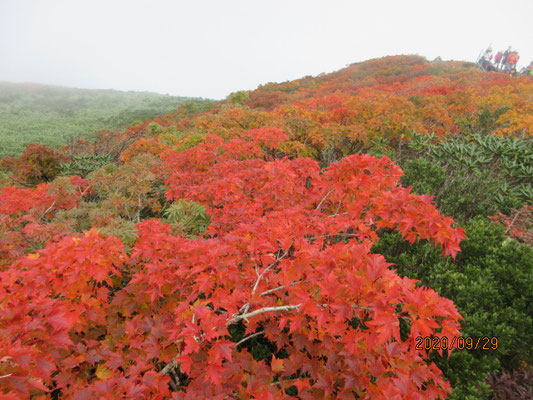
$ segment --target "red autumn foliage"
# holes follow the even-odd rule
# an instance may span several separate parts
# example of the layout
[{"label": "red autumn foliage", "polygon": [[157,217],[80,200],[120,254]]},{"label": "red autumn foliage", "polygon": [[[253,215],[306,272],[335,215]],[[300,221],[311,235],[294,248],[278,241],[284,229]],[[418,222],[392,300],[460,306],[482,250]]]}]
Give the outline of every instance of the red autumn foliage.
[{"label": "red autumn foliage", "polygon": [[38,243],[45,243],[57,236],[63,236],[71,233],[69,227],[62,224],[49,223],[50,218],[58,211],[71,209],[77,205],[82,196],[86,195],[90,189],[89,181],[78,176],[74,176],[49,184],[43,183],[34,188],[18,188],[14,186],[0,188],[0,269],[23,255],[30,249],[39,247]]},{"label": "red autumn foliage", "polygon": [[[351,155],[323,170],[310,158],[276,158],[279,145],[288,137],[277,128],[244,130],[226,140],[212,134],[200,145],[180,152],[169,150],[162,153],[167,172],[168,201],[183,199],[203,204],[212,221],[204,235],[193,239],[173,235],[171,227],[154,218],[137,223],[138,237],[129,253],[117,238],[105,237],[94,230],[49,241],[45,248],[17,260],[0,273],[0,392],[6,398],[50,398],[52,390],[63,398],[82,399],[154,398],[195,399],[214,398],[272,399],[297,397],[303,399],[333,398],[412,399],[442,399],[451,388],[426,352],[414,349],[416,336],[458,336],[460,315],[451,301],[407,278],[401,278],[381,255],[369,252],[380,228],[398,229],[407,240],[427,239],[442,247],[444,255],[455,257],[464,234],[451,219],[440,215],[428,196],[415,195],[398,184],[403,172],[386,157],[380,159],[366,155]],[[0,194],[0,205],[14,222],[24,226],[23,217],[38,222],[49,200],[64,208],[72,207],[88,189],[88,182],[74,178],[78,194],[67,198],[49,192],[46,185],[33,189],[4,188]],[[261,337],[276,348],[271,359],[254,359],[247,346],[252,337]],[[235,327],[243,328],[244,338],[237,339],[232,332]]]},{"label": "red autumn foliage", "polygon": [[59,173],[60,164],[69,161],[69,157],[47,146],[36,143],[30,143],[19,157],[5,157],[1,162],[1,166],[14,174],[14,179],[22,183],[35,184],[52,181]]},{"label": "red autumn foliage", "polygon": [[282,148],[287,155],[318,157],[318,152],[324,149],[333,148],[344,155],[351,154],[353,142],[360,142],[364,147],[372,141],[383,137],[395,142],[403,141],[413,132],[424,134],[434,133],[439,136],[456,135],[462,127],[476,127],[481,112],[504,110],[493,126],[494,135],[530,136],[532,123],[531,103],[526,100],[533,95],[533,82],[525,77],[515,78],[499,73],[493,74],[477,70],[473,64],[460,62],[429,62],[420,56],[392,56],[351,65],[334,73],[304,78],[278,84],[268,84],[246,93],[249,98],[236,107],[230,96],[224,104],[205,113],[185,117],[172,114],[160,116],[161,125],[175,127],[182,134],[180,140],[201,131],[228,137],[247,129],[277,127],[287,133],[288,141]]},{"label": "red autumn foliage", "polygon": [[510,217],[499,213],[491,217],[492,222],[502,224],[506,229],[506,235],[533,246],[533,207],[530,205],[525,205],[520,209],[513,209]]}]

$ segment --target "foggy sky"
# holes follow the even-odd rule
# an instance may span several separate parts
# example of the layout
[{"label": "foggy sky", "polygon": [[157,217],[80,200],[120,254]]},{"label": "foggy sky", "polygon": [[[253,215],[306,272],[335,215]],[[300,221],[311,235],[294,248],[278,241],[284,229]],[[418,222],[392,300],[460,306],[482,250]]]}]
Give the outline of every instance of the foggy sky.
[{"label": "foggy sky", "polygon": [[194,96],[220,99],[237,90],[248,90],[269,82],[280,82],[339,69],[351,63],[388,55],[405,54],[419,54],[431,60],[435,58],[475,61],[480,51],[491,43],[496,51],[511,46],[520,52],[519,68],[533,60],[533,35],[532,30],[533,0],[449,0],[445,1],[423,0],[362,1],[322,0],[188,0],[0,0],[0,81],[31,82],[88,88],[150,91],[185,96]]}]

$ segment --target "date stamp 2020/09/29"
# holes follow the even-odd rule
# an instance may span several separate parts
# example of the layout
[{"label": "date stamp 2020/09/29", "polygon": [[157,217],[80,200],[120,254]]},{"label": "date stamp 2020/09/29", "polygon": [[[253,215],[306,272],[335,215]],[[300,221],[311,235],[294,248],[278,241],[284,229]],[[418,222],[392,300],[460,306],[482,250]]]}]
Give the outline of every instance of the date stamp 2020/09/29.
[{"label": "date stamp 2020/09/29", "polygon": [[497,337],[470,337],[454,336],[450,338],[446,336],[438,337],[424,337],[420,336],[416,338],[415,350],[420,350],[467,350],[497,350],[499,346],[499,341]]}]

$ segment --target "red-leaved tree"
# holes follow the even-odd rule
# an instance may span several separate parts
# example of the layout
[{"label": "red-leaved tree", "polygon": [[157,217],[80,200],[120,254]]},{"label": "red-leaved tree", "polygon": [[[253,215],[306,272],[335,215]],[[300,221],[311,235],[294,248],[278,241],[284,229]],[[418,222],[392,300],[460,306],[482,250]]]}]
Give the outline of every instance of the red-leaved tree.
[{"label": "red-leaved tree", "polygon": [[[0,274],[0,397],[7,399],[24,397],[88,399],[147,398],[201,399],[360,398],[385,399],[433,399],[445,397],[450,387],[426,352],[414,349],[416,336],[458,336],[460,316],[452,302],[406,278],[400,278],[381,255],[370,253],[380,228],[398,229],[407,240],[427,239],[442,246],[443,254],[455,257],[464,232],[436,210],[429,197],[416,195],[398,185],[402,171],[387,158],[378,159],[367,155],[350,156],[322,171],[313,159],[273,159],[274,150],[285,137],[279,129],[258,129],[243,132],[229,141],[209,135],[205,143],[181,152],[166,151],[164,159],[168,175],[168,201],[186,200],[203,204],[212,221],[204,234],[194,239],[177,236],[163,220],[151,219],[137,224],[138,238],[130,254],[116,237],[105,237],[92,229],[83,235],[63,238],[15,262]],[[266,359],[252,356],[251,346],[258,339],[269,343],[273,354]]]},{"label": "red-leaved tree", "polygon": [[12,173],[12,178],[15,182],[30,186],[31,185],[51,181],[60,173],[60,164],[66,162],[70,159],[67,155],[63,154],[48,146],[36,143],[29,143],[21,155],[17,157],[6,157],[0,161],[0,166],[4,168]]},{"label": "red-leaved tree", "polygon": [[45,183],[40,184],[35,188],[22,188],[11,186],[0,188],[0,270],[5,266],[24,255],[29,250],[39,248],[54,237],[72,233],[68,225],[62,224],[50,223],[50,218],[55,215],[57,211],[70,209],[76,206],[81,198],[90,190],[89,181],[78,176],[67,178],[61,178],[49,184]]}]

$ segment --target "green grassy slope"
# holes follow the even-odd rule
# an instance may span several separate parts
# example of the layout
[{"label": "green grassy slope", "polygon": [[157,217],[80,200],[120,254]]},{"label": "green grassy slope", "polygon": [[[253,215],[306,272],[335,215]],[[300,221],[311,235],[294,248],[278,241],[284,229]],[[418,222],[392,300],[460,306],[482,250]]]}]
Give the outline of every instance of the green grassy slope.
[{"label": "green grassy slope", "polygon": [[207,103],[211,101],[204,99],[172,96],[146,92],[126,92],[111,90],[99,90],[81,89],[33,84],[19,84],[0,82],[0,157],[19,154],[27,143],[36,142],[52,146],[62,145],[71,135],[84,135],[102,129],[119,129],[130,125],[139,120],[143,120],[174,109],[184,103],[190,102]]}]

